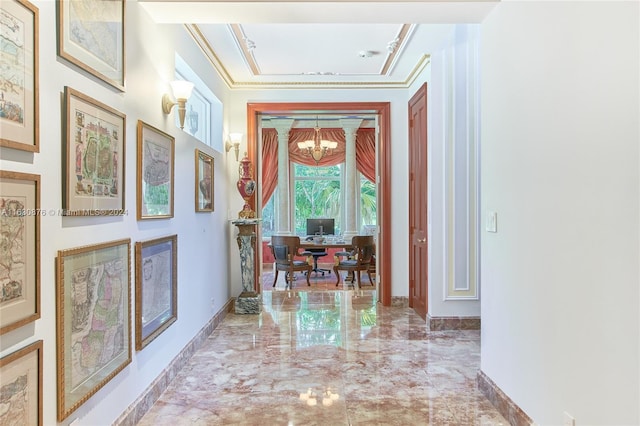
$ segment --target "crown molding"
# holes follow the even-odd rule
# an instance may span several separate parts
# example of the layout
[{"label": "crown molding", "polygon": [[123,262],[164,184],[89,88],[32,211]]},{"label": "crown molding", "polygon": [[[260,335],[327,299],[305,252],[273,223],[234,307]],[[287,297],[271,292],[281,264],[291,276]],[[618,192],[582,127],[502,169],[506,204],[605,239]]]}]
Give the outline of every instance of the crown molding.
[{"label": "crown molding", "polygon": [[[422,71],[430,62],[430,55],[423,55],[418,61],[405,80],[401,81],[293,81],[235,81],[215,52],[211,45],[199,28],[197,24],[185,24],[186,29],[212,65],[229,89],[302,89],[332,89],[336,88],[345,89],[360,89],[367,88],[376,89],[399,88],[408,88]],[[402,41],[406,41],[412,30],[403,26],[400,30],[403,36]]]}]

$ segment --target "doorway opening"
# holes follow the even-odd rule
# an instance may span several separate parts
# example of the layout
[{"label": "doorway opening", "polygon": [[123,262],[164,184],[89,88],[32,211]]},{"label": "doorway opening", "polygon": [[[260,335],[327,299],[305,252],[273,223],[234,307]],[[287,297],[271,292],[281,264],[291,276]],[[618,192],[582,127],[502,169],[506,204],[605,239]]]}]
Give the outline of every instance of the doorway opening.
[{"label": "doorway opening", "polygon": [[[253,209],[260,212],[264,206],[261,205],[262,172],[261,153],[258,149],[261,147],[262,131],[261,123],[264,116],[274,116],[283,117],[298,114],[332,114],[350,116],[361,114],[376,115],[378,124],[377,173],[376,179],[377,193],[377,218],[378,224],[377,247],[379,285],[378,282],[379,300],[384,306],[391,306],[391,267],[392,266],[390,232],[391,223],[390,178],[390,107],[389,102],[358,102],[356,103],[248,103],[247,108],[247,149],[249,158],[255,166],[255,178],[258,182],[259,191],[253,202]],[[257,287],[256,291],[262,292],[262,285],[271,285],[271,283],[261,283],[260,276],[263,255],[260,244],[255,257],[255,280]],[[257,241],[261,241],[260,229],[258,229]]]}]

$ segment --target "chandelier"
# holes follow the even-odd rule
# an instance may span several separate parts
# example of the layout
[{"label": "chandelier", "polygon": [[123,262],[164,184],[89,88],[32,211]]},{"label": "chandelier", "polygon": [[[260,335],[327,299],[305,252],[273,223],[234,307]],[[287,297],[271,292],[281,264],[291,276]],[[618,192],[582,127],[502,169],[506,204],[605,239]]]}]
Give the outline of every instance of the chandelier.
[{"label": "chandelier", "polygon": [[311,156],[315,161],[317,165],[324,156],[331,153],[332,150],[336,148],[338,144],[334,141],[324,140],[320,140],[320,128],[318,124],[318,116],[316,117],[315,136],[313,140],[307,140],[302,142],[298,142],[298,147],[303,153],[303,154]]}]

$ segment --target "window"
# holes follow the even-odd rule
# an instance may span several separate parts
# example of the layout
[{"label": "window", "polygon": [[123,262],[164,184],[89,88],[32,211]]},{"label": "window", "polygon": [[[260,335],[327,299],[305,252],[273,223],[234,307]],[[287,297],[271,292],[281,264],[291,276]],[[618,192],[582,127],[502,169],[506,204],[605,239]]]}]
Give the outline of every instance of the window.
[{"label": "window", "polygon": [[[210,119],[206,119],[211,116],[211,103],[202,93],[198,87],[194,87],[193,91],[186,105],[186,110],[185,121],[183,130],[207,145],[211,144]],[[178,118],[178,114],[175,114],[176,124],[179,128]],[[176,73],[179,79],[185,79],[178,73]]]},{"label": "window", "polygon": [[375,231],[377,223],[377,207],[376,184],[368,180],[360,173],[360,222],[362,229],[361,233],[367,235],[371,233],[371,230]]},{"label": "window", "polygon": [[294,208],[293,216],[294,220],[294,233],[301,236],[306,235],[306,218],[335,218],[335,234],[341,234],[342,212],[342,174],[343,164],[323,167],[309,166],[293,163],[293,172],[292,204]]},{"label": "window", "polygon": [[[343,230],[342,224],[344,220],[342,206],[344,206],[343,175],[344,164],[326,167],[305,166],[298,164],[293,164],[292,169],[292,211],[294,223],[293,234],[301,236],[306,236],[306,218],[335,218],[335,234],[342,234]],[[360,234],[374,234],[377,226],[377,208],[376,185],[360,175],[360,198],[358,227]],[[277,232],[278,204],[278,189],[262,209],[262,237],[269,238]]]},{"label": "window", "polygon": [[262,208],[261,216],[262,236],[264,238],[269,238],[276,233],[276,222],[277,218],[276,205],[276,201],[278,198],[278,192],[277,187],[267,203]]},{"label": "window", "polygon": [[[223,151],[222,142],[222,132],[213,134],[212,129],[222,129],[222,104],[209,88],[179,55],[175,56],[175,69],[176,79],[190,81],[194,83],[194,88],[191,96],[187,102],[185,122],[183,130],[207,145],[221,152]],[[177,110],[174,114],[176,127],[180,128]]]}]

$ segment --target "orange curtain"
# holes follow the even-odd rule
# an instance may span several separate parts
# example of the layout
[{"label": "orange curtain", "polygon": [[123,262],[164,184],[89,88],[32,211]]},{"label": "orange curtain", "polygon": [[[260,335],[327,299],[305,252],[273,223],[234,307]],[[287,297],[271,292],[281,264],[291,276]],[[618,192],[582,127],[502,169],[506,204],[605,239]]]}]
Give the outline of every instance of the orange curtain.
[{"label": "orange curtain", "polygon": [[375,183],[375,154],[376,150],[375,145],[375,129],[359,129],[357,133],[356,142],[356,169],[368,180]]},{"label": "orange curtain", "polygon": [[262,130],[262,206],[265,206],[274,192],[277,186],[278,176],[278,141],[277,130],[268,128]]}]

